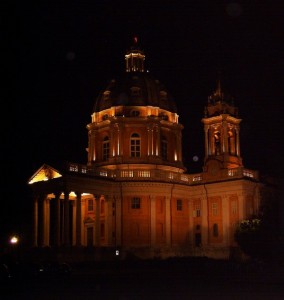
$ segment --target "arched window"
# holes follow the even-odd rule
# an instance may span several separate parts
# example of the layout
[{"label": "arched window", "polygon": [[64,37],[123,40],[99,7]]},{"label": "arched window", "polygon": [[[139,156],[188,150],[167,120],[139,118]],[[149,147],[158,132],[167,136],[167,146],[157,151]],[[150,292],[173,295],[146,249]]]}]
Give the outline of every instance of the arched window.
[{"label": "arched window", "polygon": [[135,133],[134,132],[131,136],[130,141],[130,153],[131,157],[140,157],[141,153],[141,140],[139,134]]},{"label": "arched window", "polygon": [[221,145],[220,136],[220,132],[216,131],[215,133],[214,131],[214,135],[215,151],[215,155],[220,155],[221,153]]},{"label": "arched window", "polygon": [[228,150],[229,154],[234,155],[235,153],[235,140],[234,135],[232,131],[229,131],[228,134]]},{"label": "arched window", "polygon": [[109,157],[109,140],[108,136],[106,136],[103,141],[102,149],[103,155],[103,161],[107,161]]},{"label": "arched window", "polygon": [[162,159],[167,160],[168,144],[167,139],[163,136],[162,135],[161,142],[161,155]]},{"label": "arched window", "polygon": [[167,99],[167,92],[165,91],[160,91],[160,99],[164,101],[168,100]]},{"label": "arched window", "polygon": [[110,91],[106,90],[108,91],[104,91],[103,95],[103,99],[105,100],[109,100],[110,96]]}]

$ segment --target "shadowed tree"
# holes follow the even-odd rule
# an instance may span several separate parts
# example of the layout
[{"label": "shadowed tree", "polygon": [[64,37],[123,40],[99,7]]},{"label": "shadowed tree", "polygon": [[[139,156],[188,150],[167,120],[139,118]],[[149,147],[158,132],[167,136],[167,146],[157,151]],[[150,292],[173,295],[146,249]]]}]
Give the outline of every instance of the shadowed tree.
[{"label": "shadowed tree", "polygon": [[249,219],[241,221],[236,228],[235,239],[243,252],[252,258],[264,261],[271,261],[284,262],[284,237],[281,228],[281,210],[279,206],[279,195],[267,191],[262,195],[264,200],[258,216],[254,216]]}]

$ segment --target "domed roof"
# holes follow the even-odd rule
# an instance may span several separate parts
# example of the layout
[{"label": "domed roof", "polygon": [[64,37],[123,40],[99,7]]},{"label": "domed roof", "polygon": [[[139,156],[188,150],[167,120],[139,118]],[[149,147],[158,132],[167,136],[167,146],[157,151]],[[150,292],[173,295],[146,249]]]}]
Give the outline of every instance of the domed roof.
[{"label": "domed roof", "polygon": [[[136,45],[129,50],[125,56],[126,66],[126,72],[116,79],[111,80],[107,86],[99,95],[96,100],[93,110],[93,112],[97,112],[116,106],[154,106],[172,112],[176,113],[177,111],[176,105],[172,97],[168,92],[166,88],[162,83],[147,72],[144,72],[144,65],[145,55]],[[137,44],[137,39],[134,40]]]},{"label": "domed roof", "polygon": [[96,101],[93,111],[96,112],[104,110],[114,106],[154,106],[172,112],[176,113],[177,111],[175,103],[173,99],[164,86],[160,81],[152,77],[149,73],[139,72],[127,72],[127,73],[116,79],[111,80],[105,90],[100,93]]}]

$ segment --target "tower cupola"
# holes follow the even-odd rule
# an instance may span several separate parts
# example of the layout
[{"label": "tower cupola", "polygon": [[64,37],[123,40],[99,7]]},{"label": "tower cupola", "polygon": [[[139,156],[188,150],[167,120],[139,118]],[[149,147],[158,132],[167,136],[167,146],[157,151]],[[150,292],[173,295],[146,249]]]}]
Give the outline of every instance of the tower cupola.
[{"label": "tower cupola", "polygon": [[217,168],[222,169],[227,169],[236,168],[242,166],[242,159],[240,155],[240,137],[239,133],[240,129],[239,125],[241,121],[238,117],[238,108],[234,106],[233,98],[222,92],[220,80],[217,85],[217,88],[213,94],[208,97],[208,102],[205,108],[204,113],[205,115],[202,121],[204,125],[205,141],[204,171],[210,171],[213,167],[216,171]]},{"label": "tower cupola", "polygon": [[126,66],[126,72],[144,72],[144,66],[145,56],[143,51],[141,50],[140,49],[138,45],[138,38],[136,37],[134,37],[134,44],[129,51],[128,50],[125,56]]}]

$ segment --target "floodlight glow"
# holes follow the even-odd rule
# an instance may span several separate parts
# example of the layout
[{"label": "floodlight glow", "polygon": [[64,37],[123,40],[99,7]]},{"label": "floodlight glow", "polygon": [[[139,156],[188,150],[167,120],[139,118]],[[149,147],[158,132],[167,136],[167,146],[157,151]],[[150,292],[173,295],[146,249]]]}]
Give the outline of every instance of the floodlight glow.
[{"label": "floodlight glow", "polygon": [[11,237],[10,242],[12,244],[17,244],[19,240],[18,239],[16,236],[12,236],[14,237]]}]

